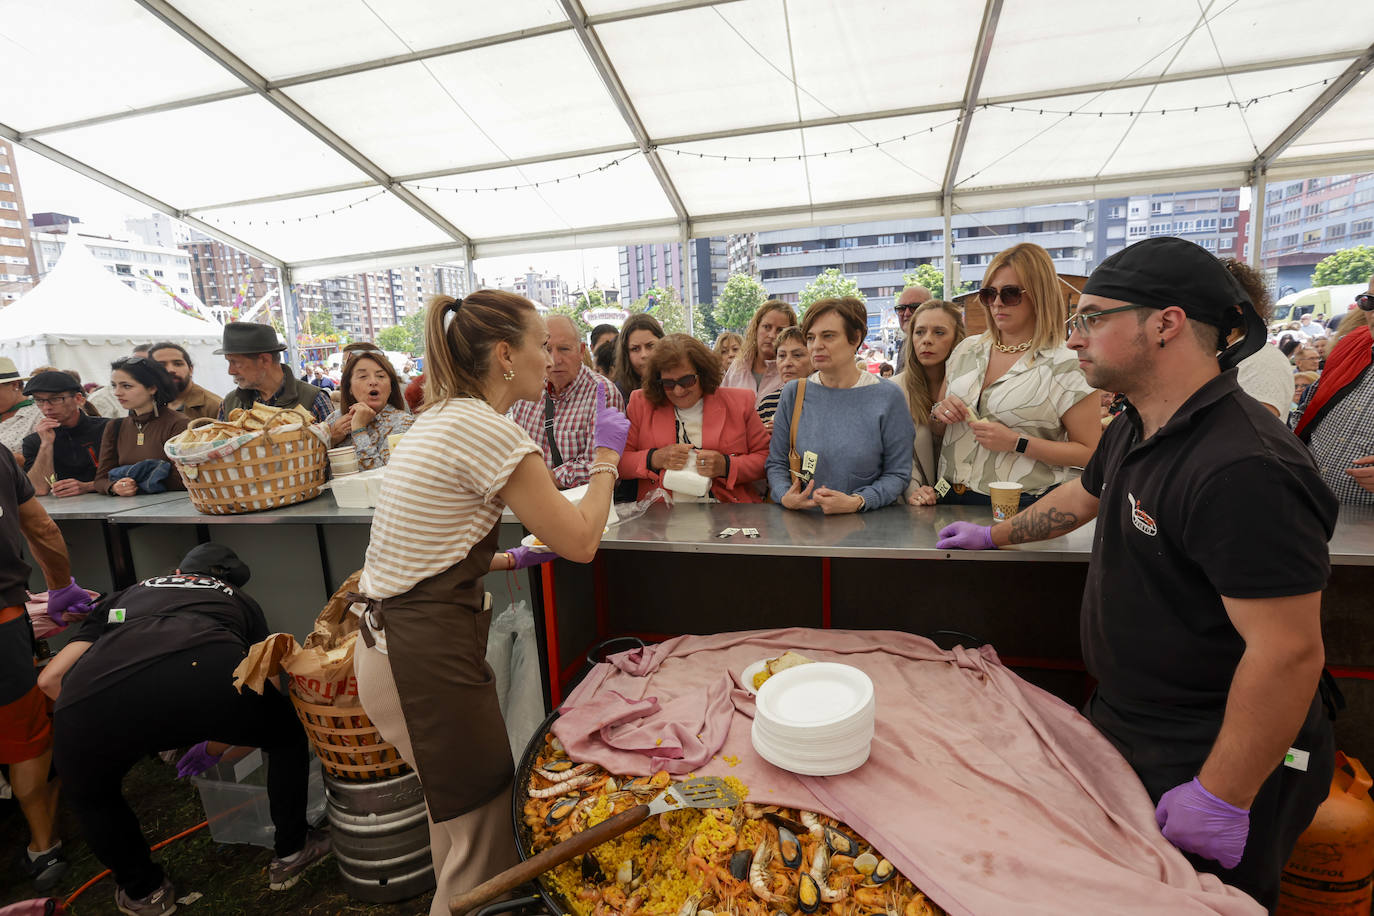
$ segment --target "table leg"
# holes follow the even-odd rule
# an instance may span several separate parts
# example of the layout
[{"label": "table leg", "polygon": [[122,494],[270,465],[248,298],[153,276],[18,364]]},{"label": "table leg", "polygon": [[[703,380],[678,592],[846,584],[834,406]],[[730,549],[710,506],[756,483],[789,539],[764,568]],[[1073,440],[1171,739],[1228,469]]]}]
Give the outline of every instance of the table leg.
[{"label": "table leg", "polygon": [[547,655],[548,687],[550,704],[554,709],[561,705],[563,684],[560,668],[560,658],[557,613],[553,568],[557,560],[540,565],[543,597],[544,625],[545,629],[544,640]]},{"label": "table leg", "polygon": [[316,524],[315,528],[317,536],[317,542],[326,599],[333,595],[334,589],[332,582],[332,572],[329,561],[323,524]]},{"label": "table leg", "polygon": [[107,557],[113,585],[116,591],[132,586],[135,582],[135,573],[127,527],[114,524],[107,519],[102,522],[107,550]]},{"label": "table leg", "polygon": [[597,631],[597,641],[604,640],[608,634],[607,578],[602,554],[599,550],[593,561],[594,593]]},{"label": "table leg", "polygon": [[828,556],[821,559],[822,581],[821,590],[822,612],[821,628],[832,628],[831,564],[831,560]]}]

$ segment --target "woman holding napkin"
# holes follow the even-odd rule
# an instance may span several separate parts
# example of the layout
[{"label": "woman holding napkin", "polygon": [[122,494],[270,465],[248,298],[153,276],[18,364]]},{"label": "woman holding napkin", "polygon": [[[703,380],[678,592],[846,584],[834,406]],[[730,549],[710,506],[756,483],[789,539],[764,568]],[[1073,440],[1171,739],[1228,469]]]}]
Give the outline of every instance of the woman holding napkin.
[{"label": "woman holding napkin", "polygon": [[414,418],[407,408],[399,378],[385,355],[375,351],[355,351],[345,364],[342,375],[340,408],[332,413],[327,420],[333,446],[352,444],[356,452],[360,469],[367,470],[386,466],[390,458],[388,436],[407,432]]},{"label": "woman holding napkin", "polygon": [[[480,290],[462,299],[438,296],[427,305],[425,402],[389,468],[375,512],[360,587],[361,628],[354,659],[360,699],[374,726],[418,772],[427,804],[436,887],[430,913],[447,916],[449,899],[518,861],[508,819],[514,770],[492,672],[484,660],[491,614],[481,580],[490,569],[527,566],[558,555],[583,564],[594,557],[608,516],[617,463],[629,426],[623,414],[606,404],[607,381],[598,386],[593,437],[595,452],[586,495],[577,507],[558,494],[539,447],[505,413],[516,400],[540,398],[551,362],[546,325],[529,299],[500,290]],[[506,505],[554,554],[535,554],[519,547],[499,558],[496,551],[501,509]]]},{"label": "woman holding napkin", "polygon": [[[770,439],[754,407],[754,394],[744,389],[720,388],[722,373],[718,358],[699,341],[685,334],[670,334],[659,341],[648,362],[642,387],[632,393],[626,410],[630,421],[629,438],[618,469],[624,477],[638,479],[640,500],[657,487],[673,488],[678,481],[684,488],[676,491],[677,499],[710,496],[721,502],[761,502],[761,497],[752,483],[763,478]],[[689,489],[695,483],[701,492]]]},{"label": "woman holding napkin", "polygon": [[166,406],[178,396],[172,378],[160,364],[146,357],[128,357],[113,361],[110,387],[127,416],[111,421],[105,426],[96,476],[93,481],[95,492],[118,496],[134,496],[141,492],[151,493],[185,489],[179,474],[174,473],[163,449],[166,442],[186,429],[188,422],[186,416]]}]

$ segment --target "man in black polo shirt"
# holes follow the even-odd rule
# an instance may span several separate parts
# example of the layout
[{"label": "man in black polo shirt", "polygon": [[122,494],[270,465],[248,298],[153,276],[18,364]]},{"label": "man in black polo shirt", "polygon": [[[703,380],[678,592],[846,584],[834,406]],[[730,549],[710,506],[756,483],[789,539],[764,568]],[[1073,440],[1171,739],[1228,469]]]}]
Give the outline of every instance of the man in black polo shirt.
[{"label": "man in black polo shirt", "polygon": [[37,495],[71,496],[93,492],[102,438],[107,418],[89,416],[83,409],[86,399],[80,383],[70,374],[59,371],[46,371],[37,374],[25,386],[24,393],[32,399],[43,415],[36,427],[22,442],[26,473]]},{"label": "man in black polo shirt", "polygon": [[[1191,242],[1165,237],[1139,242],[1105,261],[1089,279],[1070,326],[1070,341],[1092,386],[1126,394],[1126,410],[1108,428],[1083,474],[992,529],[959,522],[942,531],[941,547],[985,548],[1061,536],[1097,516],[1093,554],[1082,606],[1081,635],[1086,666],[1099,683],[1084,712],[1134,767],[1153,801],[1163,834],[1200,870],[1212,872],[1273,908],[1281,870],[1298,837],[1327,795],[1333,770],[1333,736],[1317,693],[1324,657],[1319,604],[1329,573],[1328,541],[1338,506],[1301,443],[1261,405],[1239,390],[1233,366],[1264,342],[1264,327],[1242,290],[1213,256]],[[1243,323],[1246,337],[1216,358],[1229,330]]]}]

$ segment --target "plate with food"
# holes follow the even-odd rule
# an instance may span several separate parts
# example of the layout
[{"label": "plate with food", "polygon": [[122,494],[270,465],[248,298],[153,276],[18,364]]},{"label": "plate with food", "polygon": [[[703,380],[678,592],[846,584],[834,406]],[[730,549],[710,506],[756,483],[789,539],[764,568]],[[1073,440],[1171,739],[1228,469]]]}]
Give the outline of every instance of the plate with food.
[{"label": "plate with food", "polygon": [[[550,552],[553,550],[532,533],[525,536],[521,541],[521,545],[531,549],[536,552]],[[609,524],[602,531],[603,536],[609,532]]]},{"label": "plate with food", "polygon": [[745,689],[752,693],[756,692],[768,678],[782,671],[795,666],[810,663],[815,661],[791,650],[787,650],[781,656],[759,660],[746,667],[740,674],[740,680]]}]

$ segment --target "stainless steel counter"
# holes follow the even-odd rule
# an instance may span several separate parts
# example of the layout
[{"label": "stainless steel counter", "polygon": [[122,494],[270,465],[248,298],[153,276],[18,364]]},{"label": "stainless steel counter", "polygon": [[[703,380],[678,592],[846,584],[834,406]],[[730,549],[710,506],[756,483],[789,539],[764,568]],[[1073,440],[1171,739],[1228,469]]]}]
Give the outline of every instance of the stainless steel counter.
[{"label": "stainless steel counter", "polygon": [[89,520],[106,520],[121,513],[160,504],[181,502],[189,505],[189,498],[184,491],[172,491],[156,494],[141,494],[130,497],[121,497],[92,493],[60,498],[50,495],[39,497],[40,502],[51,518],[59,521],[72,519]]},{"label": "stainless steel counter", "polygon": [[334,524],[353,524],[370,525],[373,513],[372,508],[340,508],[330,494],[326,493],[312,500],[276,509],[249,513],[228,515],[201,514],[183,493],[180,500],[145,505],[113,515],[109,521],[117,525],[167,524],[172,525],[244,525],[248,526],[278,524],[309,525]]}]

